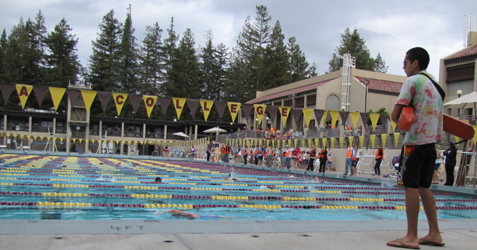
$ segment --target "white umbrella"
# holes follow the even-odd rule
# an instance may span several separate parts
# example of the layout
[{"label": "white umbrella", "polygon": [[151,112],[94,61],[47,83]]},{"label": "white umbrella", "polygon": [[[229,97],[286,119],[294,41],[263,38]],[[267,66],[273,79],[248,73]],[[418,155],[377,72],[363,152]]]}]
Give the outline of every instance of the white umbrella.
[{"label": "white umbrella", "polygon": [[465,108],[466,105],[473,105],[474,111],[475,113],[476,109],[477,97],[477,92],[475,91],[474,91],[470,93],[462,96],[458,98],[448,102],[442,105],[446,108],[461,108],[461,109]]},{"label": "white umbrella", "polygon": [[218,127],[213,127],[215,128],[211,128],[203,131],[205,133],[218,133],[227,132],[227,131]]},{"label": "white umbrella", "polygon": [[203,131],[205,133],[216,133],[216,139],[217,141],[218,133],[228,132],[227,131],[218,127],[213,127],[215,128],[211,128]]},{"label": "white umbrella", "polygon": [[189,136],[182,132],[176,132],[172,134],[175,135],[183,137],[188,138],[189,138]]}]

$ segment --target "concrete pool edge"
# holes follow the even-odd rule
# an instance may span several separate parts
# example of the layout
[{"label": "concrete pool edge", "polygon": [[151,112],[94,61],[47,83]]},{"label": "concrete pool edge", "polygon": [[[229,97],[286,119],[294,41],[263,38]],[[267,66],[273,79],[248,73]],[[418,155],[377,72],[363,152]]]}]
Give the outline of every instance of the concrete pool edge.
[{"label": "concrete pool edge", "polygon": [[[406,220],[358,220],[342,221],[336,220],[332,221],[328,220],[312,221],[218,221],[156,220],[40,220],[1,220],[0,227],[0,235],[77,235],[100,234],[220,234],[263,233],[301,233],[324,232],[355,232],[378,231],[405,231],[407,227]],[[473,229],[477,229],[477,219],[454,219],[439,221],[440,230]],[[428,230],[428,225],[426,220],[419,220],[419,230]]]}]

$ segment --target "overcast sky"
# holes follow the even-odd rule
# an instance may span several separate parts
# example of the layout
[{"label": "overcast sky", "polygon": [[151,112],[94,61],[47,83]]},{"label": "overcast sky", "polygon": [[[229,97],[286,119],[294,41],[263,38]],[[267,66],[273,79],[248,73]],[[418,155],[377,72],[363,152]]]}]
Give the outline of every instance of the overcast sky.
[{"label": "overcast sky", "polygon": [[[0,28],[6,29],[8,35],[12,27],[19,22],[20,17],[33,19],[40,8],[45,16],[48,33],[64,17],[72,28],[72,33],[79,37],[78,54],[82,65],[86,65],[91,52],[91,41],[96,39],[103,16],[114,8],[116,18],[121,22],[125,20],[127,7],[131,2],[133,25],[138,42],[143,40],[145,27],[156,22],[165,30],[170,24],[170,19],[174,16],[176,32],[181,35],[188,27],[192,30],[197,45],[204,45],[204,35],[207,30],[212,30],[215,45],[223,43],[230,49],[236,45],[237,38],[247,16],[255,17],[256,12],[255,5],[265,5],[272,20],[272,26],[279,19],[286,39],[294,35],[310,63],[316,63],[318,74],[326,73],[333,52],[340,42],[340,35],[348,27],[352,29],[357,28],[373,57],[380,53],[389,68],[388,73],[403,75],[402,65],[405,52],[412,47],[420,46],[426,48],[430,53],[431,61],[428,71],[438,77],[440,59],[464,47],[464,15],[477,14],[477,0],[403,0],[399,1],[383,0],[356,1],[342,0],[335,1],[309,0],[264,0],[260,1],[242,0],[151,0],[131,1],[117,0],[112,1],[100,0],[2,0],[0,11]],[[163,39],[168,35],[163,32]]]}]

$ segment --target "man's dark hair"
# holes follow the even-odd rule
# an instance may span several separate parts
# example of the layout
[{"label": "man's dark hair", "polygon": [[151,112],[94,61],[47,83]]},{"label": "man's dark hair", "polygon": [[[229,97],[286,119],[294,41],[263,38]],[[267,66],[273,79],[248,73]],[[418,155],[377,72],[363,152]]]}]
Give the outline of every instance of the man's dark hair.
[{"label": "man's dark hair", "polygon": [[408,50],[406,54],[408,59],[412,62],[416,60],[418,61],[420,71],[421,70],[426,70],[428,66],[430,59],[430,57],[427,51],[424,49],[420,47],[416,47],[409,50]]}]

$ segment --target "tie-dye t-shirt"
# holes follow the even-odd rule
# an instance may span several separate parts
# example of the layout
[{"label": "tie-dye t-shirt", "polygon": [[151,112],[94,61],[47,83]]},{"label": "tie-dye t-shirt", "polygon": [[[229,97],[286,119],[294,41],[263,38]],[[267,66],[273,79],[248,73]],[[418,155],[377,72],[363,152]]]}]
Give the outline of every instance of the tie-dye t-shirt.
[{"label": "tie-dye t-shirt", "polygon": [[[407,132],[404,138],[403,143],[407,145],[423,145],[431,143],[437,143],[442,140],[443,122],[442,99],[438,91],[430,80],[424,75],[417,74],[408,78],[403,85],[398,98],[395,104],[401,104],[406,106],[410,105],[414,107],[415,118],[409,132]],[[427,75],[431,76],[424,71],[420,71]]]}]

